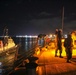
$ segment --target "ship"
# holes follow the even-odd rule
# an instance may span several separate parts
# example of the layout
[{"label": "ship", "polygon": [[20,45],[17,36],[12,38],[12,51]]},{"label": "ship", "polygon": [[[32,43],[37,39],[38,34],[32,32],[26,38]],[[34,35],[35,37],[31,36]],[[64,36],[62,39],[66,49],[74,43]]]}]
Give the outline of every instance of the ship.
[{"label": "ship", "polygon": [[1,40],[0,38],[0,57],[1,57],[12,54],[12,53],[16,53],[18,49],[19,45],[17,44],[15,44],[14,39],[13,41],[12,37],[8,36],[8,30],[6,26],[3,31],[3,35]]}]

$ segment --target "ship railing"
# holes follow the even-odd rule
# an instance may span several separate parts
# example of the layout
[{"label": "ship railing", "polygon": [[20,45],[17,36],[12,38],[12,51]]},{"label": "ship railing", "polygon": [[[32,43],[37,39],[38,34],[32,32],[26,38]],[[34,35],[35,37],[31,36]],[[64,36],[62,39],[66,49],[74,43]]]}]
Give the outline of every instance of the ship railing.
[{"label": "ship railing", "polygon": [[27,59],[27,58],[31,56],[35,53],[35,49],[37,45],[36,43],[32,48],[27,51],[23,52],[22,54],[18,54],[16,58],[15,56],[14,62],[12,67],[14,68],[9,72],[8,71],[8,75],[10,75],[11,71],[12,72],[17,68],[23,65],[23,61]]},{"label": "ship railing", "polygon": [[35,53],[35,49],[37,45],[36,43],[32,48],[27,51],[26,51],[19,55],[15,61],[15,65],[13,66],[19,67],[25,59],[26,59],[31,56]]}]

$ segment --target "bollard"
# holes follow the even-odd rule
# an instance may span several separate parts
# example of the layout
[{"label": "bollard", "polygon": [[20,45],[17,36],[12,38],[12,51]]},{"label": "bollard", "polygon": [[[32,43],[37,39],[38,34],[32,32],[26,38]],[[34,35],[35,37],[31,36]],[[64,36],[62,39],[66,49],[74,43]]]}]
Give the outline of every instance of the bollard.
[{"label": "bollard", "polygon": [[37,58],[39,57],[32,56],[30,57],[28,57],[29,62],[32,63],[30,62],[34,62],[39,59]]},{"label": "bollard", "polygon": [[26,71],[27,75],[37,75],[36,72],[36,67],[39,65],[34,62],[30,62],[25,65],[26,69]]}]

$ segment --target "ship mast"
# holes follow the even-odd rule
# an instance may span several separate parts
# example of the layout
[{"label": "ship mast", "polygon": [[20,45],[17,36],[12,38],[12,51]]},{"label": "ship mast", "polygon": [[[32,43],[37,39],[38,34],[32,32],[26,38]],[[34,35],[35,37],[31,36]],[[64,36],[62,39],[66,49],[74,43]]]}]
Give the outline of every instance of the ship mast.
[{"label": "ship mast", "polygon": [[8,30],[6,26],[4,29],[4,34],[2,35],[7,36],[8,36]]},{"label": "ship mast", "polygon": [[7,27],[5,27],[3,32],[4,44],[7,44],[8,38],[8,31]]},{"label": "ship mast", "polygon": [[64,34],[64,30],[63,29],[64,29],[63,25],[64,27],[64,7],[63,5],[62,15],[62,37]]}]

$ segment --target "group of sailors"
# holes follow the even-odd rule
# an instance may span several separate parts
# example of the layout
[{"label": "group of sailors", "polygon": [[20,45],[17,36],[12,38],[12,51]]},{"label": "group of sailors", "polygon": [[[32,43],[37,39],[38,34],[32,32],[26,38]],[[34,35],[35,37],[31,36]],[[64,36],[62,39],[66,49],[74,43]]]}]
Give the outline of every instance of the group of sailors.
[{"label": "group of sailors", "polygon": [[[56,35],[55,44],[56,48],[55,53],[55,57],[58,57],[63,58],[62,54],[63,50],[62,52],[62,30],[60,29],[56,29],[55,34]],[[73,41],[71,33],[68,33],[68,34],[67,38],[64,39],[64,43],[63,44],[64,45],[67,58],[67,62],[69,63],[71,58],[72,58],[72,53]],[[38,43],[42,48],[45,44],[45,39],[44,38],[40,38],[39,40],[38,38]],[[58,53],[59,50],[59,56],[57,55]]]},{"label": "group of sailors", "polygon": [[[67,62],[70,63],[70,59],[72,58],[72,51],[73,43],[72,45],[73,40],[72,39],[71,34],[70,32],[64,42],[64,45],[66,53],[67,58]],[[62,42],[61,41],[62,37],[62,33],[61,29],[56,29],[55,33],[56,37],[56,44],[55,57],[58,57],[57,52],[58,54],[58,49],[59,51],[59,57],[62,58],[63,58],[62,53]]]}]

